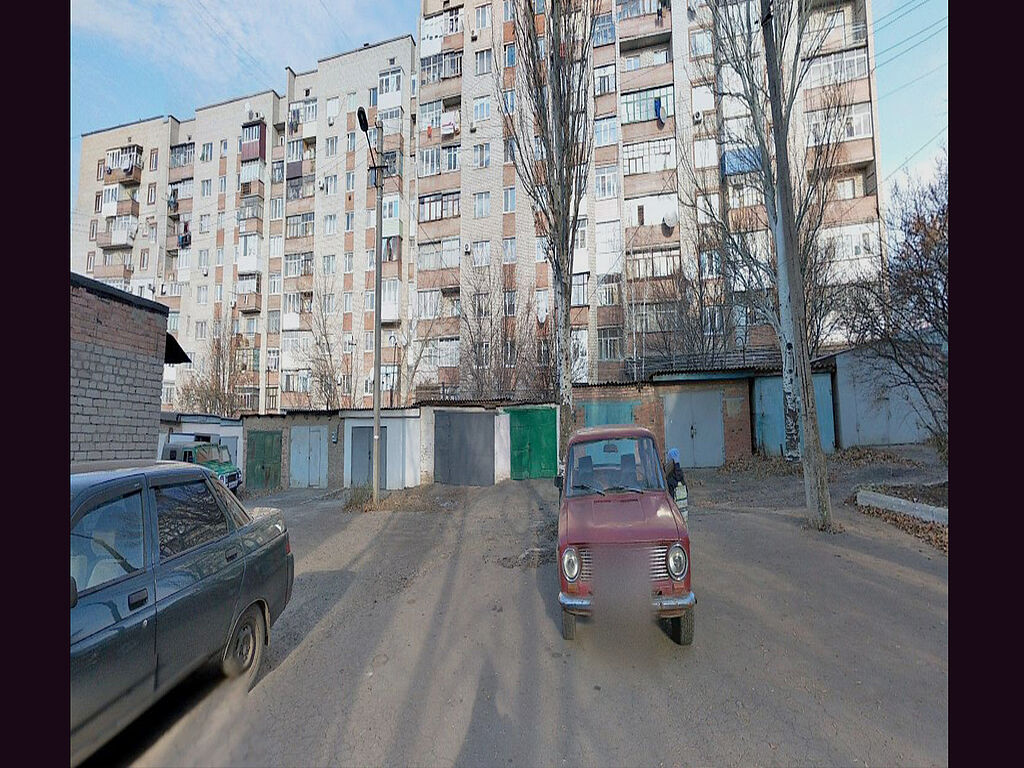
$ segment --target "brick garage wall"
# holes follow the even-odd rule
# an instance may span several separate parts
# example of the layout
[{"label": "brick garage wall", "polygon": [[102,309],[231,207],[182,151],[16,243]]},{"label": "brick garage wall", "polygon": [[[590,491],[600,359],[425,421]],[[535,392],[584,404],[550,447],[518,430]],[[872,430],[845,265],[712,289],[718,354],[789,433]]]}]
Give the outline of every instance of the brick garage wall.
[{"label": "brick garage wall", "polygon": [[73,281],[71,287],[70,341],[71,345],[71,461],[149,459],[155,457],[158,441],[161,392],[166,339],[167,312],[145,306],[126,293],[126,300],[119,300]]},{"label": "brick garage wall", "polygon": [[725,453],[727,462],[751,454],[752,439],[750,414],[749,379],[733,379],[670,383],[653,385],[645,384],[639,389],[634,385],[612,385],[581,387],[574,390],[576,422],[577,428],[585,425],[585,404],[589,402],[601,402],[640,401],[633,409],[634,423],[651,430],[655,436],[659,450],[663,456],[666,449],[665,438],[664,395],[677,392],[690,392],[702,390],[722,391],[722,401]]},{"label": "brick garage wall", "polygon": [[[337,412],[318,414],[295,414],[252,416],[243,416],[243,438],[248,446],[248,435],[250,431],[280,431],[282,436],[281,443],[281,488],[290,488],[290,431],[292,426],[327,426],[327,450],[328,466],[327,475],[328,489],[343,488],[344,468],[344,437],[343,420]],[[336,433],[338,437],[337,443],[332,442],[332,437]]]}]

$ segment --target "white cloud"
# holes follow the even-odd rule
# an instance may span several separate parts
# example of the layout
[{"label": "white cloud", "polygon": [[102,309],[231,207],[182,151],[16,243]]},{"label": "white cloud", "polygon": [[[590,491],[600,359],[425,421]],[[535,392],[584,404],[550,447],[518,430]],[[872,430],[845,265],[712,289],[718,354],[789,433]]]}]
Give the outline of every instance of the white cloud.
[{"label": "white cloud", "polygon": [[242,3],[208,0],[132,2],[128,0],[76,0],[72,7],[72,33],[86,33],[100,36],[119,48],[118,55],[148,58],[171,77],[188,83],[199,98],[214,93],[223,96],[250,88],[273,88],[283,92],[286,65],[298,72],[315,68],[317,59],[357,47],[364,42],[392,37],[414,29],[415,14],[399,26],[394,23],[393,4],[377,3],[378,12],[367,14],[365,4],[357,5],[356,0],[294,0],[290,2],[252,0]]}]

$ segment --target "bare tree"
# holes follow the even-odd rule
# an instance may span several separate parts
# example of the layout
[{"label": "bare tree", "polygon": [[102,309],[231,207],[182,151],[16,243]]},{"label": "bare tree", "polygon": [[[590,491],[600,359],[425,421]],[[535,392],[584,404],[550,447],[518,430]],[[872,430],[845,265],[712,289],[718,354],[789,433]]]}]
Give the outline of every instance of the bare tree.
[{"label": "bare tree", "polygon": [[501,265],[489,265],[472,269],[468,282],[471,301],[462,310],[460,336],[464,352],[460,357],[460,390],[479,399],[496,399],[509,398],[531,386],[530,371],[533,365],[537,323],[532,298],[517,289],[514,271]]},{"label": "bare tree", "polygon": [[238,335],[234,334],[229,321],[221,321],[218,314],[214,319],[205,351],[178,389],[177,400],[182,409],[232,418],[238,415],[239,407],[236,389],[241,382],[242,373],[238,364],[238,355],[241,348]]},{"label": "bare tree", "polygon": [[418,386],[432,386],[438,384],[438,333],[447,326],[454,327],[457,336],[461,306],[459,298],[454,295],[454,286],[446,270],[423,270],[422,265],[417,275],[417,293],[408,298],[411,310],[400,339],[404,351],[403,360],[404,378],[407,383],[405,401],[407,405],[413,403],[414,393]]},{"label": "bare tree", "polygon": [[340,407],[339,390],[346,361],[341,347],[342,341],[336,313],[334,287],[334,275],[325,273],[324,269],[316,269],[314,264],[312,299],[310,310],[310,324],[311,342],[305,352],[305,358],[310,370],[309,401],[312,408],[324,410],[334,410]]},{"label": "bare tree", "polygon": [[880,277],[870,273],[862,275],[862,280],[847,292],[844,316],[858,344],[870,344],[883,365],[879,365],[880,386],[891,389],[903,388],[916,392],[919,397],[908,399],[929,431],[944,461],[948,464],[948,148],[944,148],[936,163],[936,173],[932,180],[924,182],[912,179],[892,187],[887,208],[886,227],[889,239],[888,261]]},{"label": "bare tree", "polygon": [[[600,6],[599,0],[548,0],[543,21],[535,15],[534,0],[512,0],[516,63],[512,85],[505,84],[503,69],[496,68],[496,89],[503,116],[506,137],[512,146],[515,171],[533,204],[539,234],[547,237],[547,259],[552,271],[555,356],[558,362],[561,439],[562,454],[575,422],[572,387],[571,339],[569,318],[573,245],[577,232],[580,203],[586,191],[593,148],[593,127],[591,111],[592,43]],[[514,92],[515,107],[506,102],[506,91]]]}]

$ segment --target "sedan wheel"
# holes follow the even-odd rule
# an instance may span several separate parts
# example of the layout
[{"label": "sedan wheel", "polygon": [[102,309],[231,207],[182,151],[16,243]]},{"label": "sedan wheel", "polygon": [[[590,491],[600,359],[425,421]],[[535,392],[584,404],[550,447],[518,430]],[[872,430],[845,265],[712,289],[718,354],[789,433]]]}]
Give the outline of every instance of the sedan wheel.
[{"label": "sedan wheel", "polygon": [[249,689],[254,684],[264,653],[265,623],[263,613],[259,606],[255,605],[249,607],[239,620],[224,652],[222,667],[225,674],[232,678],[243,676],[247,677]]}]

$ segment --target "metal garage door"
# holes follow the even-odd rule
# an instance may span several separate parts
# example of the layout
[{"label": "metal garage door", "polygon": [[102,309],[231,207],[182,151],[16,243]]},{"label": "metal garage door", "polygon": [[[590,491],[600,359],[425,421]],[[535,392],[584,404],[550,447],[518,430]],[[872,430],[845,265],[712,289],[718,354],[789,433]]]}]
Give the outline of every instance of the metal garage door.
[{"label": "metal garage door", "polygon": [[[362,426],[352,428],[352,440],[351,477],[353,486],[372,486],[372,474],[371,470],[372,462],[373,427]],[[379,453],[380,459],[379,486],[382,490],[387,488],[387,427],[380,426],[380,446]]]},{"label": "metal garage door", "polygon": [[282,433],[278,431],[252,431],[248,433],[246,452],[246,472],[244,482],[246,488],[250,490],[272,489],[280,486],[281,474],[281,453]]},{"label": "metal garage door", "polygon": [[327,426],[293,426],[290,430],[290,466],[289,483],[291,487],[327,487]]},{"label": "metal garage door", "polygon": [[723,465],[725,460],[724,439],[724,427],[722,411],[722,390],[698,390],[700,391],[665,394],[664,401],[665,435],[666,449],[678,448],[683,467],[707,467]]},{"label": "metal garage door", "polygon": [[557,411],[553,408],[523,408],[509,410],[511,451],[511,478],[518,479],[545,477],[554,477],[557,472]]},{"label": "metal garage door", "polygon": [[494,413],[465,413],[437,411],[435,415],[434,436],[434,477],[436,483],[459,485],[493,485],[495,476],[494,465]]}]

